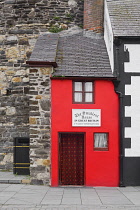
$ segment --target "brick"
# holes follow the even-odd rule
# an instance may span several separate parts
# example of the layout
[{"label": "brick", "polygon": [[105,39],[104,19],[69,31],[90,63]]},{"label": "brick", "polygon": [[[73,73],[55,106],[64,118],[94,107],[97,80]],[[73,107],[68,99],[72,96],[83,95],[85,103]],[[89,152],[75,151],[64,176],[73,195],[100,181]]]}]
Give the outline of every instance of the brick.
[{"label": "brick", "polygon": [[93,31],[97,33],[103,33],[103,26],[104,10],[104,0],[85,0],[84,3],[84,29],[92,30]]}]

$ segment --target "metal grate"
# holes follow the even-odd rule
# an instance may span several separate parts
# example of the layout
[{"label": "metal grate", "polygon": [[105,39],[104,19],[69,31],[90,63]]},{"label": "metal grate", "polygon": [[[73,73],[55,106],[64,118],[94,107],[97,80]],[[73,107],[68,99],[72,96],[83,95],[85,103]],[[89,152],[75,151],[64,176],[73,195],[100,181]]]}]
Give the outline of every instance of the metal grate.
[{"label": "metal grate", "polygon": [[29,138],[25,137],[18,137],[14,139],[14,157],[13,170],[14,174],[23,175],[29,175],[30,173],[30,169],[29,171],[30,166],[29,155]]},{"label": "metal grate", "polygon": [[66,133],[60,135],[60,154],[59,158],[60,164],[59,162],[60,172],[60,184],[63,185],[84,185],[84,134],[72,134]]}]

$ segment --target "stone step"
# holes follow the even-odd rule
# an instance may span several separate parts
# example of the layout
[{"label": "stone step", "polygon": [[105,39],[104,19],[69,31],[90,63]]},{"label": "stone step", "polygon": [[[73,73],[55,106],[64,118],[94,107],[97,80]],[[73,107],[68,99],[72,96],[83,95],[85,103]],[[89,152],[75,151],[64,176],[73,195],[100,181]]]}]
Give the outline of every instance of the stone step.
[{"label": "stone step", "polygon": [[6,180],[2,179],[2,181],[0,178],[0,184],[30,184],[31,180],[30,182],[30,179],[16,180],[10,180],[4,179]]}]

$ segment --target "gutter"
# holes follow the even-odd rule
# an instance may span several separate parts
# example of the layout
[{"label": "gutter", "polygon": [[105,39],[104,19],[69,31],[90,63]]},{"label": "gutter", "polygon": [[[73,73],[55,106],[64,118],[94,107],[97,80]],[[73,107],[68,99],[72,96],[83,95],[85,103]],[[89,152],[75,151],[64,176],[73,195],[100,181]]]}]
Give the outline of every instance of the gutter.
[{"label": "gutter", "polygon": [[26,61],[26,64],[29,64],[30,67],[40,67],[53,66],[54,68],[57,67],[57,63],[56,62],[42,61],[32,61],[28,60],[30,61]]},{"label": "gutter", "polygon": [[102,77],[88,76],[84,75],[86,76],[67,76],[61,75],[63,76],[52,76],[50,77],[52,81],[53,80],[74,80],[85,81],[89,81],[93,80],[91,81],[96,80],[106,80],[113,81],[117,79],[114,77]]}]

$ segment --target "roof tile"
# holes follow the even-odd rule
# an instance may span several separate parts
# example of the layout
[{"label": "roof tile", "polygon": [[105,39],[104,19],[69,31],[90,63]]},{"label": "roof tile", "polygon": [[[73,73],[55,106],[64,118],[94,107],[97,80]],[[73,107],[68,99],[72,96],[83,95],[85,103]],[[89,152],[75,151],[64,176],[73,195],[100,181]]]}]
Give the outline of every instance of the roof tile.
[{"label": "roof tile", "polygon": [[65,35],[60,33],[58,34],[44,34],[39,37],[37,41],[32,54],[29,61],[40,62],[56,62],[58,66],[54,71],[53,76],[64,76],[68,77],[72,76],[93,77],[113,77],[106,48],[105,43],[102,37],[96,35],[96,34],[82,30],[81,32],[70,34],[65,32]]},{"label": "roof tile", "polygon": [[107,0],[107,4],[110,18],[113,31],[113,34],[116,36],[140,36],[140,0]]},{"label": "roof tile", "polygon": [[40,62],[38,61],[45,62],[43,61],[48,62],[55,62],[56,56],[56,52],[59,36],[58,34],[42,34],[44,35],[40,35],[39,38],[38,38],[33,51],[29,60],[29,61],[33,61]]}]

